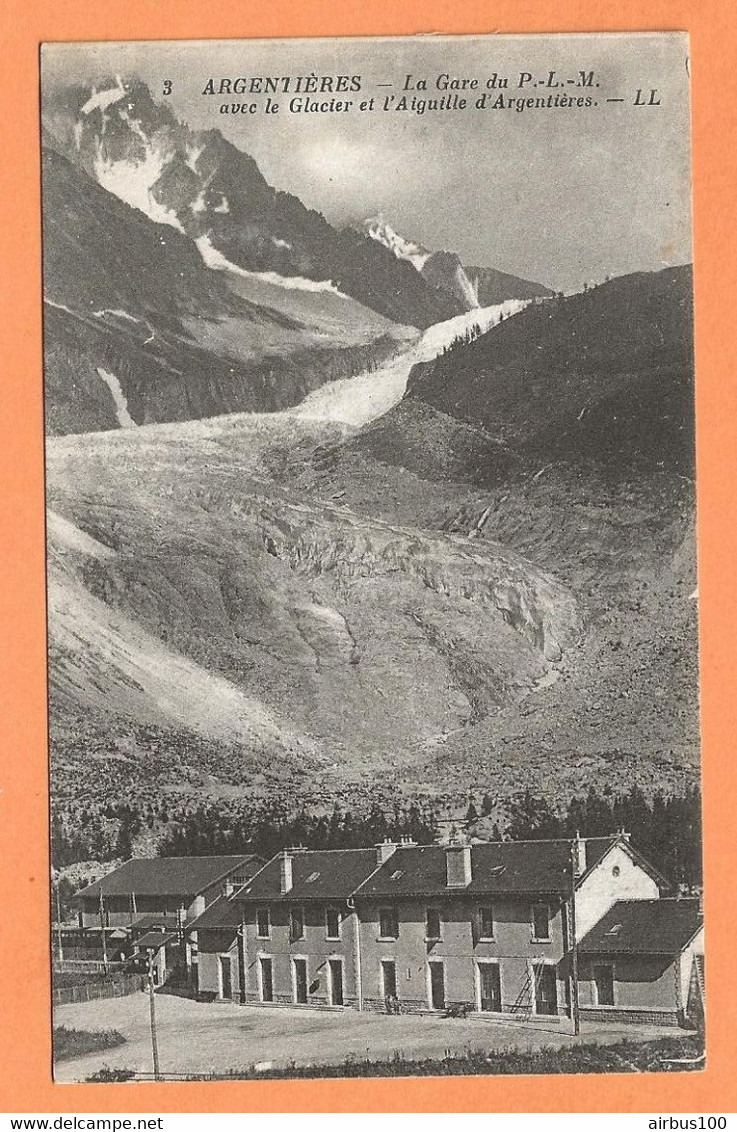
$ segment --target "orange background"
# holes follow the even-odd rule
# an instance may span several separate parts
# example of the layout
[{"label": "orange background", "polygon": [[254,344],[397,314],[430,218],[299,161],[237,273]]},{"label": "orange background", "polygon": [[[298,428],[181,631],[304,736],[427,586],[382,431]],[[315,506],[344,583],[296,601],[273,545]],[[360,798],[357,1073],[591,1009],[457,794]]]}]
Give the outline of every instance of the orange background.
[{"label": "orange background", "polygon": [[[730,1112],[737,1108],[734,1024],[737,857],[734,850],[735,791],[735,563],[737,559],[736,380],[728,362],[736,358],[735,214],[737,202],[737,7],[729,0],[442,0],[312,0],[86,0],[4,0],[0,28],[4,48],[0,81],[0,245],[3,249],[0,282],[0,461],[2,553],[0,557],[0,735],[3,739],[0,790],[0,1110],[8,1112],[330,1111],[483,1112]],[[693,80],[697,383],[702,689],[704,756],[708,1011],[708,1068],[701,1074],[514,1078],[469,1078],[231,1083],[224,1084],[52,1085],[50,1063],[47,793],[42,411],[38,47],[42,40],[213,38],[393,34],[651,30],[690,30]]]}]

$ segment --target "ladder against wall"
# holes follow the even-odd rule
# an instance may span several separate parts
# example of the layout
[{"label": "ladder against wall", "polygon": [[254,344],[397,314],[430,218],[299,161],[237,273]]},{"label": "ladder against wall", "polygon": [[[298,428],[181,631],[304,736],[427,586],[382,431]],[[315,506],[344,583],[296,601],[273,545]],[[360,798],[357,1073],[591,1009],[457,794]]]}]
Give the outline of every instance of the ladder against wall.
[{"label": "ladder against wall", "polygon": [[[528,964],[526,974],[517,996],[510,1008],[510,1013],[528,1020],[537,1013],[546,1014],[546,1010],[536,1011],[536,1004],[540,1003],[541,993],[546,975],[546,971],[552,971],[555,978],[555,968],[552,964],[532,963]],[[557,1004],[555,1011],[557,1015]]]}]

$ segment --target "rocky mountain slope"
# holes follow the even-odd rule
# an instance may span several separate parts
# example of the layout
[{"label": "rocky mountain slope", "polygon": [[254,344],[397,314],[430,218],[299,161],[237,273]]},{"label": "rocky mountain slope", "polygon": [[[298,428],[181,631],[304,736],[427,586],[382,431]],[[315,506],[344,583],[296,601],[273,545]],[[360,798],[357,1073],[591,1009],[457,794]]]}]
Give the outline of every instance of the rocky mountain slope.
[{"label": "rocky mountain slope", "polygon": [[107,191],[53,149],[46,146],[43,159],[44,227],[45,363],[47,427],[52,434],[131,426],[156,421],[184,420],[240,410],[273,410],[298,402],[321,383],[361,371],[392,356],[417,333],[390,321],[337,291],[288,287],[250,273],[207,264],[191,239],[170,225],[160,224]]},{"label": "rocky mountain slope", "polygon": [[356,230],[336,230],[318,212],[306,208],[297,197],[270,187],[252,158],[227,141],[217,130],[193,131],[178,121],[167,105],[154,102],[146,85],[131,77],[95,90],[79,87],[57,92],[43,119],[56,144],[68,158],[110,192],[154,220],[198,240],[205,239],[225,260],[241,269],[334,288],[392,320],[422,328],[460,313],[465,308],[450,296],[433,288],[407,263],[399,260],[387,249]]},{"label": "rocky mountain slope", "polygon": [[480,426],[529,462],[544,460],[597,464],[616,478],[655,468],[665,459],[669,465],[693,469],[692,306],[690,268],[675,268],[656,273],[625,276],[570,298],[528,306],[521,314],[471,343],[414,369],[410,377],[406,394],[456,418]]},{"label": "rocky mountain slope", "polygon": [[270,188],[253,161],[214,132],[192,133],[138,83],[119,81],[100,90],[69,90],[48,115],[44,172],[45,342],[48,472],[52,762],[57,795],[133,797],[145,788],[186,793],[253,790],[316,801],[431,795],[460,799],[471,786],[504,796],[530,784],[561,801],[593,780],[604,789],[680,789],[698,772],[691,294],[689,269],[630,276],[566,299],[487,269],[467,269],[453,253],[431,252],[390,233],[339,232],[293,197]]},{"label": "rocky mountain slope", "polygon": [[[362,428],[301,414],[247,415],[50,441],[53,753],[58,788],[74,796],[111,773],[121,796],[148,786],[215,792],[248,788],[331,805],[331,800],[431,796],[459,801],[471,786],[503,798],[530,785],[561,803],[594,780],[602,790],[682,790],[698,778],[695,564],[688,272],[613,282],[612,289],[551,303],[537,337],[520,328],[541,309],[526,308],[413,372],[413,389],[396,408]],[[516,363],[515,397],[483,399],[481,355]],[[573,340],[565,376],[538,361],[547,337]],[[610,349],[603,348],[602,311],[619,307],[622,318]],[[610,445],[582,440],[587,404],[599,439],[611,431]],[[468,420],[428,403],[448,392]],[[626,413],[626,437],[616,419],[635,395],[637,420]],[[463,373],[477,375],[473,395],[464,401]],[[623,376],[607,364],[608,356],[627,369]],[[526,399],[537,405],[534,417],[522,411]]]},{"label": "rocky mountain slope", "polygon": [[697,614],[694,506],[694,427],[690,268],[620,278],[584,294],[527,307],[469,344],[460,343],[442,355],[413,369],[404,401],[353,436],[326,445],[292,471],[295,489],[308,498],[340,490],[342,500],[356,512],[458,534],[477,547],[489,539],[511,548],[553,574],[574,593],[586,628],[549,685],[545,680],[525,700],[445,736],[403,771],[405,781],[416,785],[440,773],[461,792],[468,783],[496,782],[498,789],[522,789],[532,780],[558,798],[595,779],[615,790],[635,781],[648,791],[660,785],[677,790],[698,774]]}]

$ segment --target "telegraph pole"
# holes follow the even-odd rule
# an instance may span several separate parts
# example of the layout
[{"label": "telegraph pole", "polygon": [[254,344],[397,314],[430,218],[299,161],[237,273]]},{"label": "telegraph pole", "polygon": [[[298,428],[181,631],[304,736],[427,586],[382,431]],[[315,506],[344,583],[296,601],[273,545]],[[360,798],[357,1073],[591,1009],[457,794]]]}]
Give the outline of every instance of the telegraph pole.
[{"label": "telegraph pole", "polygon": [[154,967],[153,962],[154,950],[149,948],[147,952],[148,960],[148,975],[150,1018],[150,1024],[152,1048],[154,1079],[158,1081],[160,1078],[155,1009],[154,976]]},{"label": "telegraph pole", "polygon": [[58,949],[58,961],[63,963],[63,942],[61,922],[60,890],[58,878],[55,886],[56,904],[56,909]]},{"label": "telegraph pole", "polygon": [[571,935],[571,960],[572,964],[571,987],[571,1006],[574,1034],[579,1037],[580,1031],[579,989],[578,956],[577,928],[576,923],[576,878],[578,859],[578,849],[577,842],[573,841],[571,847],[571,899],[570,903],[571,913],[570,919]]},{"label": "telegraph pole", "polygon": [[102,886],[101,885],[99,895],[99,913],[101,932],[102,951],[104,972],[107,974],[109,969],[108,963],[107,944],[105,930],[104,910]]}]

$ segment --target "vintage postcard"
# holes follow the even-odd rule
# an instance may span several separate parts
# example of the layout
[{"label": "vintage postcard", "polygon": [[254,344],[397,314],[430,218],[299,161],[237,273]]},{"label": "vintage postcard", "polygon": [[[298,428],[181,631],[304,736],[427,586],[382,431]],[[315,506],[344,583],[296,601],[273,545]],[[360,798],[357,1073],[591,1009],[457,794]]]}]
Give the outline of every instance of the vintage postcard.
[{"label": "vintage postcard", "polygon": [[45,44],[42,53],[42,173],[51,769],[53,1024],[57,1082],[701,1070],[706,1065],[698,684],[688,36],[675,33],[495,37]]}]

